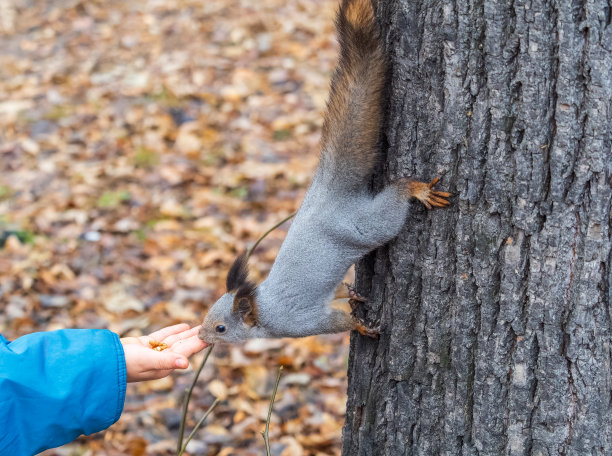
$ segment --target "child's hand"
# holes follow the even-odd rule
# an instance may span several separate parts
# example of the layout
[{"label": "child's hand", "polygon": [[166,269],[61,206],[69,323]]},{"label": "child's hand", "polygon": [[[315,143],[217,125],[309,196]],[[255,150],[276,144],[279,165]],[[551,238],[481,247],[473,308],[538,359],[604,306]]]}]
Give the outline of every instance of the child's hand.
[{"label": "child's hand", "polygon": [[[198,337],[199,326],[190,329],[188,324],[180,324],[161,329],[147,336],[121,338],[124,351],[127,371],[127,381],[132,382],[164,378],[176,368],[185,369],[190,364],[186,358],[204,349],[208,345]],[[164,343],[167,347],[160,351],[153,349],[156,343]]]}]

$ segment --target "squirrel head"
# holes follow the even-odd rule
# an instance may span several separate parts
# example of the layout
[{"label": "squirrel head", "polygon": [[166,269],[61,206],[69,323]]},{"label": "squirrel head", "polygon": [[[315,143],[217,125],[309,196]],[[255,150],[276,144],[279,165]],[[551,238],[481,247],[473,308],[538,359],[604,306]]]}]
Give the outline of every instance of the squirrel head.
[{"label": "squirrel head", "polygon": [[210,344],[220,341],[227,342],[240,342],[256,336],[259,323],[256,296],[257,288],[255,284],[248,280],[247,258],[245,254],[238,256],[228,273],[226,281],[227,292],[213,304],[206,316],[199,334],[201,339]]}]

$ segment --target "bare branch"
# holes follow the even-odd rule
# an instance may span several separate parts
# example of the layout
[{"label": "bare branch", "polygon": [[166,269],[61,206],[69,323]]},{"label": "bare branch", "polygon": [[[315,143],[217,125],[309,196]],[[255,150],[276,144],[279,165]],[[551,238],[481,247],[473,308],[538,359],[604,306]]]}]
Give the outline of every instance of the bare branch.
[{"label": "bare branch", "polygon": [[270,450],[269,439],[269,428],[271,416],[277,392],[278,387],[280,380],[283,367],[284,366],[280,365],[278,371],[277,378],[275,384],[270,402],[269,410],[268,412],[265,429],[262,433],[264,439],[266,450],[266,456],[271,456]]},{"label": "bare branch", "polygon": [[183,440],[187,415],[188,407],[193,390],[201,372],[207,361],[212,351],[214,344],[209,346],[209,348],[204,357],[202,362],[197,371],[191,384],[190,388],[186,391],[183,404],[183,408],[179,431],[178,439],[177,444],[177,455],[182,454],[183,450]]},{"label": "bare branch", "polygon": [[210,414],[216,407],[220,401],[217,397],[204,415],[198,422],[194,427],[194,428],[187,438],[184,445],[178,454],[178,456],[182,456],[182,455],[186,448],[190,440],[192,439],[196,432]]}]

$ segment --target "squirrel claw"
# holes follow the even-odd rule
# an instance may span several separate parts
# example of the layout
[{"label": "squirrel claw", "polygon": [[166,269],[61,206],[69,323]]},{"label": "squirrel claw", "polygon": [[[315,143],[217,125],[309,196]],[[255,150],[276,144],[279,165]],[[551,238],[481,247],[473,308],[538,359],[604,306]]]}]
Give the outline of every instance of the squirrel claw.
[{"label": "squirrel claw", "polygon": [[354,285],[348,283],[344,283],[347,289],[348,295],[349,300],[348,301],[352,311],[353,317],[356,321],[354,329],[362,335],[367,336],[373,338],[378,338],[379,334],[380,327],[371,328],[364,325],[363,320],[355,316],[355,310],[358,303],[362,303],[367,302],[367,298],[364,297],[357,292]]},{"label": "squirrel claw", "polygon": [[415,197],[423,203],[428,209],[432,209],[434,207],[446,207],[451,203],[445,199],[451,196],[451,194],[447,192],[433,190],[433,188],[440,179],[438,176],[428,183],[412,181],[409,181],[406,189],[409,196]]},{"label": "squirrel claw", "polygon": [[362,335],[367,336],[371,338],[378,338],[380,333],[380,327],[370,328],[360,323],[356,325],[355,330],[359,332]]},{"label": "squirrel claw", "polygon": [[360,302],[362,303],[367,302],[367,298],[361,295],[357,292],[355,287],[353,284],[345,283],[344,284],[347,289],[349,301],[350,304],[351,302],[351,307],[355,307],[354,306],[356,302]]},{"label": "squirrel claw", "polygon": [[348,301],[349,304],[351,309],[351,313],[353,313],[354,314],[357,307],[359,303],[364,303],[368,301],[361,297],[359,298],[350,298]]}]

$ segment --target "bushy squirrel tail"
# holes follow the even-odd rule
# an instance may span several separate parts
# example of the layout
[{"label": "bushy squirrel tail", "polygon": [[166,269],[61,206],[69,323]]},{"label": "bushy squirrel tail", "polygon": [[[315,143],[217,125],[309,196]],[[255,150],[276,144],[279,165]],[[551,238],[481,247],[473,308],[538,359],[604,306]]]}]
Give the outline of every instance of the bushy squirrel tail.
[{"label": "bushy squirrel tail", "polygon": [[318,170],[326,176],[325,181],[349,189],[364,185],[364,181],[370,177],[377,160],[378,154],[377,143],[380,135],[382,93],[385,80],[386,66],[382,43],[371,0],[342,0],[339,9],[336,20],[340,54],[337,68],[331,82],[330,96],[323,125],[321,159]]}]

